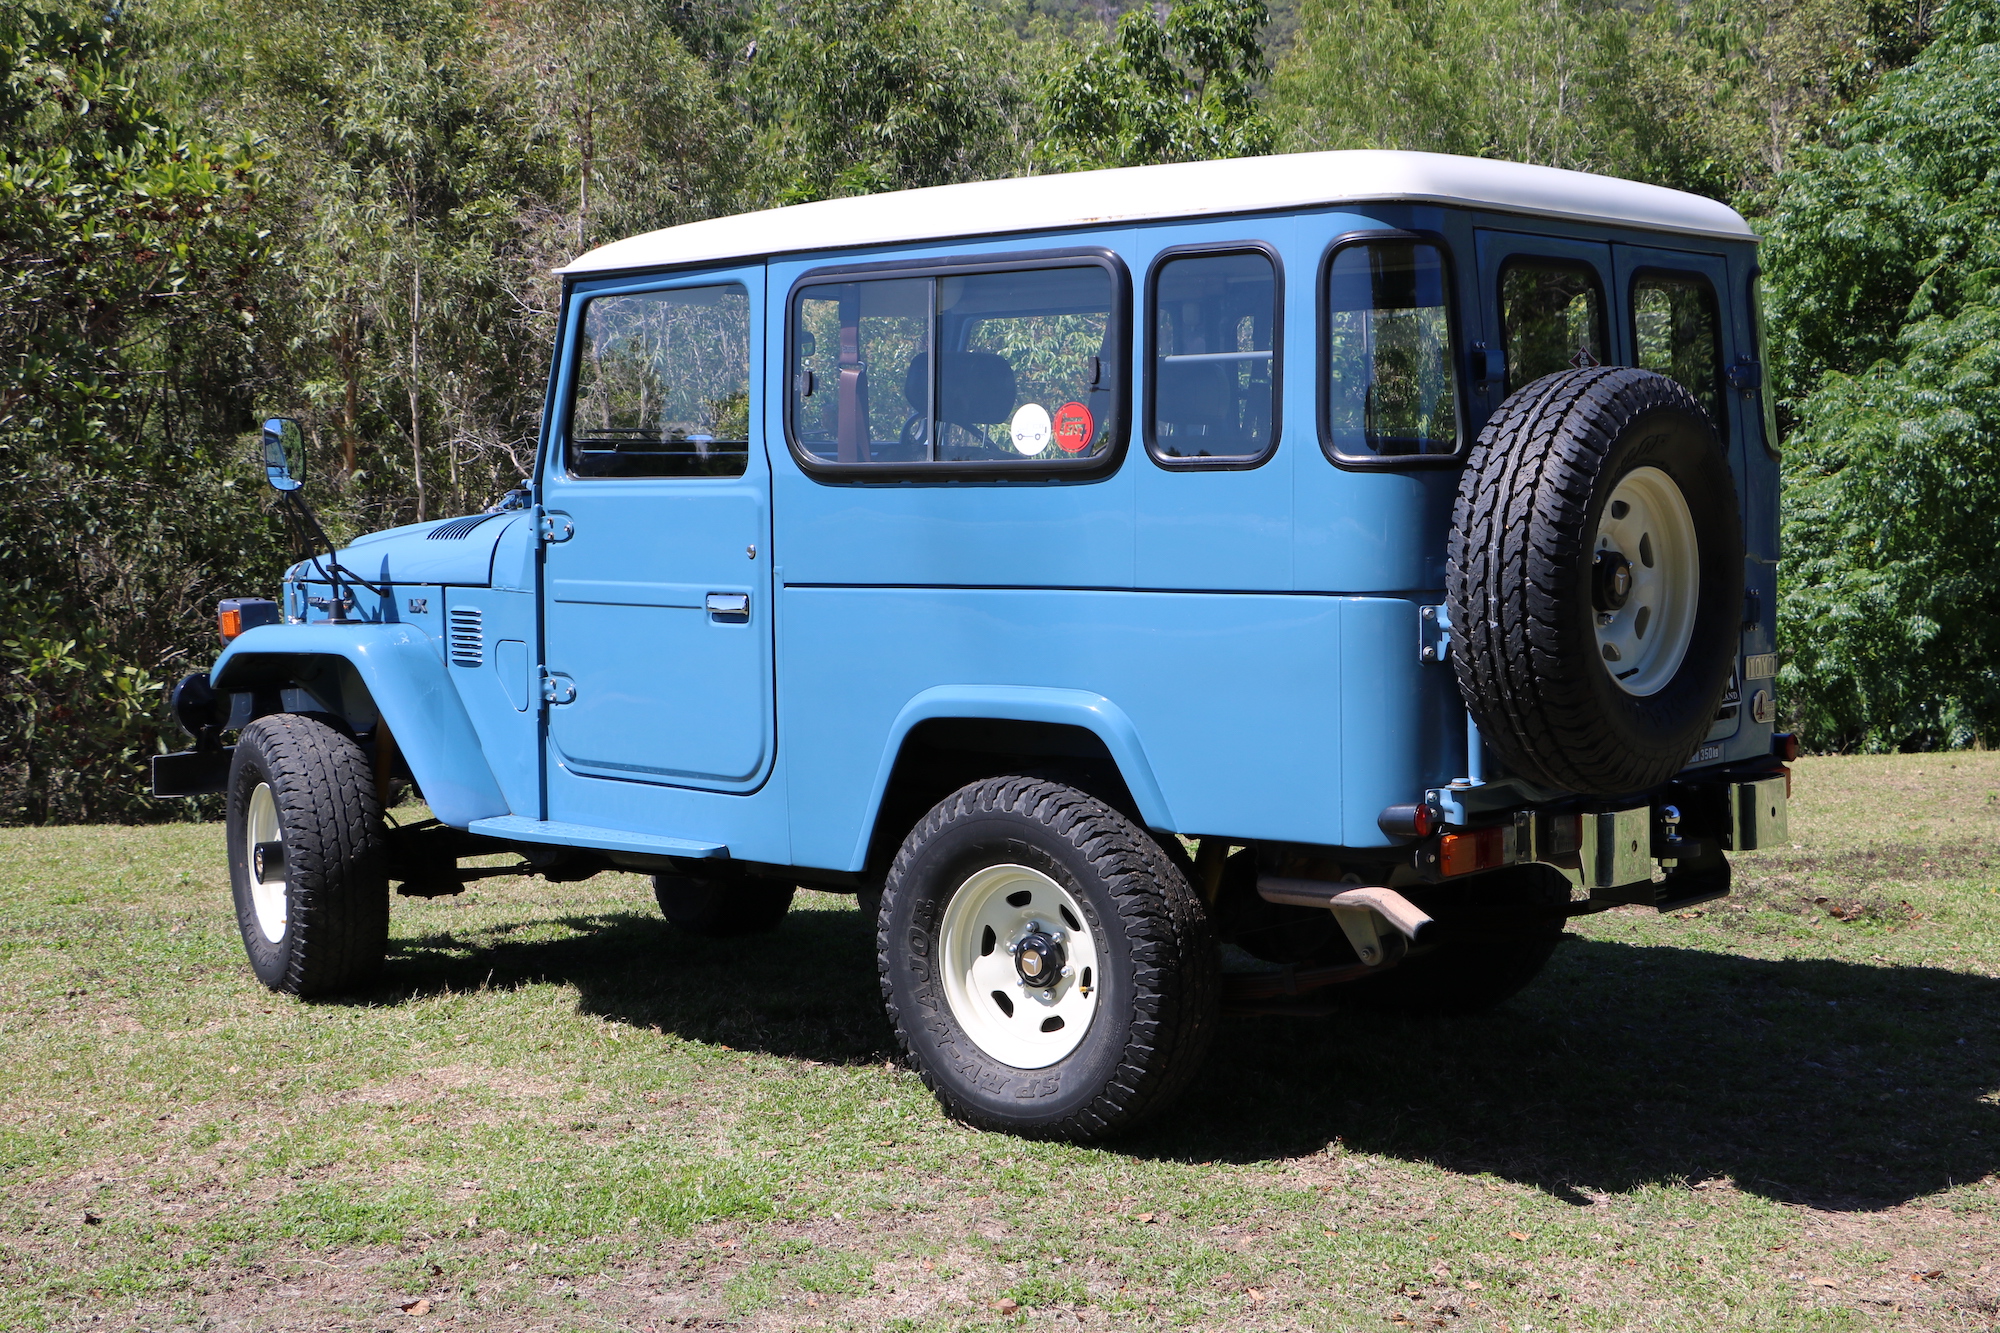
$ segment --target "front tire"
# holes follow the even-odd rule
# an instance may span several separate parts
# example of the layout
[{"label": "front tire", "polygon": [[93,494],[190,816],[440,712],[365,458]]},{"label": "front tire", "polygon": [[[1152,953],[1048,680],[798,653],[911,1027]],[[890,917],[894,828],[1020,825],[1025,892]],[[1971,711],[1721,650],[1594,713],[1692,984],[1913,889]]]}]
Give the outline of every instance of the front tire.
[{"label": "front tire", "polygon": [[359,744],[325,718],[302,714],[274,714],[245,726],[234,752],[229,780],[226,824],[232,891],[240,930],[254,974],[269,989],[304,997],[352,991],[373,982],[382,966],[388,938],[389,898],[382,814],[367,756]]},{"label": "front tire", "polygon": [[973,782],[938,804],[906,839],[889,872],[877,925],[878,962],[886,1005],[901,1048],[949,1112],[976,1127],[1075,1141],[1096,1140],[1129,1128],[1165,1108],[1201,1065],[1218,1019],[1216,951],[1203,909],[1183,873],[1143,829],[1100,800],[1056,781],[1017,776]]}]

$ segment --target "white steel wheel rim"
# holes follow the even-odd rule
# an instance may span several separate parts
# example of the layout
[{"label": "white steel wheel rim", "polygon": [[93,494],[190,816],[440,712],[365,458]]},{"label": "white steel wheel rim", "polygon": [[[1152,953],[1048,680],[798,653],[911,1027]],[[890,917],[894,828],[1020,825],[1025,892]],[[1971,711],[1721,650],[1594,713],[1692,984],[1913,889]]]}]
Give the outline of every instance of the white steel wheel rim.
[{"label": "white steel wheel rim", "polygon": [[[980,869],[963,882],[945,906],[941,932],[943,986],[952,1014],[969,1038],[989,1057],[1016,1068],[1041,1069],[1064,1059],[1081,1043],[1100,1004],[1104,982],[1098,947],[1078,900],[1048,876],[1019,864],[1003,864]],[[1059,941],[1064,955],[1062,972],[1045,987],[1025,982],[1015,960],[1018,945],[1037,931]]]},{"label": "white steel wheel rim", "polygon": [[282,841],[274,795],[268,783],[259,783],[250,796],[244,827],[244,858],[245,872],[249,879],[253,910],[260,930],[269,942],[275,944],[283,940],[287,927],[287,874],[281,870],[277,878],[265,881],[258,874],[256,848],[259,843]]},{"label": "white steel wheel rim", "polygon": [[1699,548],[1691,511],[1677,483],[1659,467],[1640,467],[1621,478],[1603,512],[1593,548],[1593,561],[1612,551],[1628,561],[1632,584],[1623,605],[1607,610],[1593,604],[1597,647],[1602,663],[1619,687],[1632,696],[1647,697],[1666,687],[1680,667],[1692,637],[1699,595]]}]

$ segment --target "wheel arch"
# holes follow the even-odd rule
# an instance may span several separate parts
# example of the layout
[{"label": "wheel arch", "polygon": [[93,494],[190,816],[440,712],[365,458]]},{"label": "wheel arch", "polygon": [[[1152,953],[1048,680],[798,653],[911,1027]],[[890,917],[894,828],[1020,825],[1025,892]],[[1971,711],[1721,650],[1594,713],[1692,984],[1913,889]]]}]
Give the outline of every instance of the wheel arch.
[{"label": "wheel arch", "polygon": [[512,813],[488,763],[473,724],[434,647],[420,632],[403,625],[266,625],[246,632],[226,649],[209,675],[217,690],[258,692],[297,688],[358,729],[385,719],[412,774],[435,815],[444,823],[462,827],[474,820]]},{"label": "wheel arch", "polygon": [[886,737],[853,860],[863,871],[885,865],[905,831],[935,802],[967,782],[1018,770],[1025,759],[1072,771],[1091,792],[1155,830],[1173,831],[1173,816],[1133,723],[1125,712],[1107,697],[1084,690],[1025,686],[937,686],[922,691],[903,706]]}]

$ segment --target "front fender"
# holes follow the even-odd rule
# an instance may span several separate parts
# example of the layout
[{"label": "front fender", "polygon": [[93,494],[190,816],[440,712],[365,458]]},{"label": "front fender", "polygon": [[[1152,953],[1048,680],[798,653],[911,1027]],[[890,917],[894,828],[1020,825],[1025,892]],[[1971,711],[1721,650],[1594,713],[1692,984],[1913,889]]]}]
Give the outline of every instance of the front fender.
[{"label": "front fender", "polygon": [[209,675],[215,689],[235,691],[298,685],[309,690],[331,660],[350,665],[396,738],[397,745],[437,819],[461,828],[473,821],[512,813],[490,768],[470,719],[440,657],[419,629],[401,624],[321,624],[268,625],[246,631],[226,648]]},{"label": "front fender", "polygon": [[1146,825],[1159,831],[1176,828],[1168,804],[1129,716],[1107,697],[1088,691],[1068,688],[994,685],[952,685],[931,687],[913,696],[896,717],[882,754],[853,864],[864,863],[868,840],[906,735],[920,723],[938,719],[983,719],[1072,725],[1088,730],[1104,742]]}]

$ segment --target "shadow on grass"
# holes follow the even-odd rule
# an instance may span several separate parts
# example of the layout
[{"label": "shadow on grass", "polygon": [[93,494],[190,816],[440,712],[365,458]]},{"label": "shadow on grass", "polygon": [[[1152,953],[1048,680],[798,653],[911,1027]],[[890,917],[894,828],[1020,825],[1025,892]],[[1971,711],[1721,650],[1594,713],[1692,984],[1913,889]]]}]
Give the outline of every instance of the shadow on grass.
[{"label": "shadow on grass", "polygon": [[[2000,1027],[2000,982],[1936,969],[1876,967],[1819,959],[1769,961],[1670,947],[1641,947],[1571,938],[1536,984],[1489,1016],[1451,1020],[1350,1017],[1228,1019],[1202,1079],[1161,1125],[1112,1146],[1134,1156],[1193,1161],[1253,1161],[1315,1152],[1338,1138],[1349,1148],[1525,1181],[1583,1202],[1588,1192],[1729,1178],[1751,1193],[1833,1207],[1889,1206],[2000,1169]],[[475,948],[448,935],[399,941],[390,964],[390,999],[546,981],[577,985],[586,1012],[688,1038],[829,1063],[879,1062],[892,1050],[874,977],[872,936],[855,912],[796,912],[776,934],[743,941],[698,941],[637,913],[563,920],[583,934],[555,941],[482,937]]]}]

